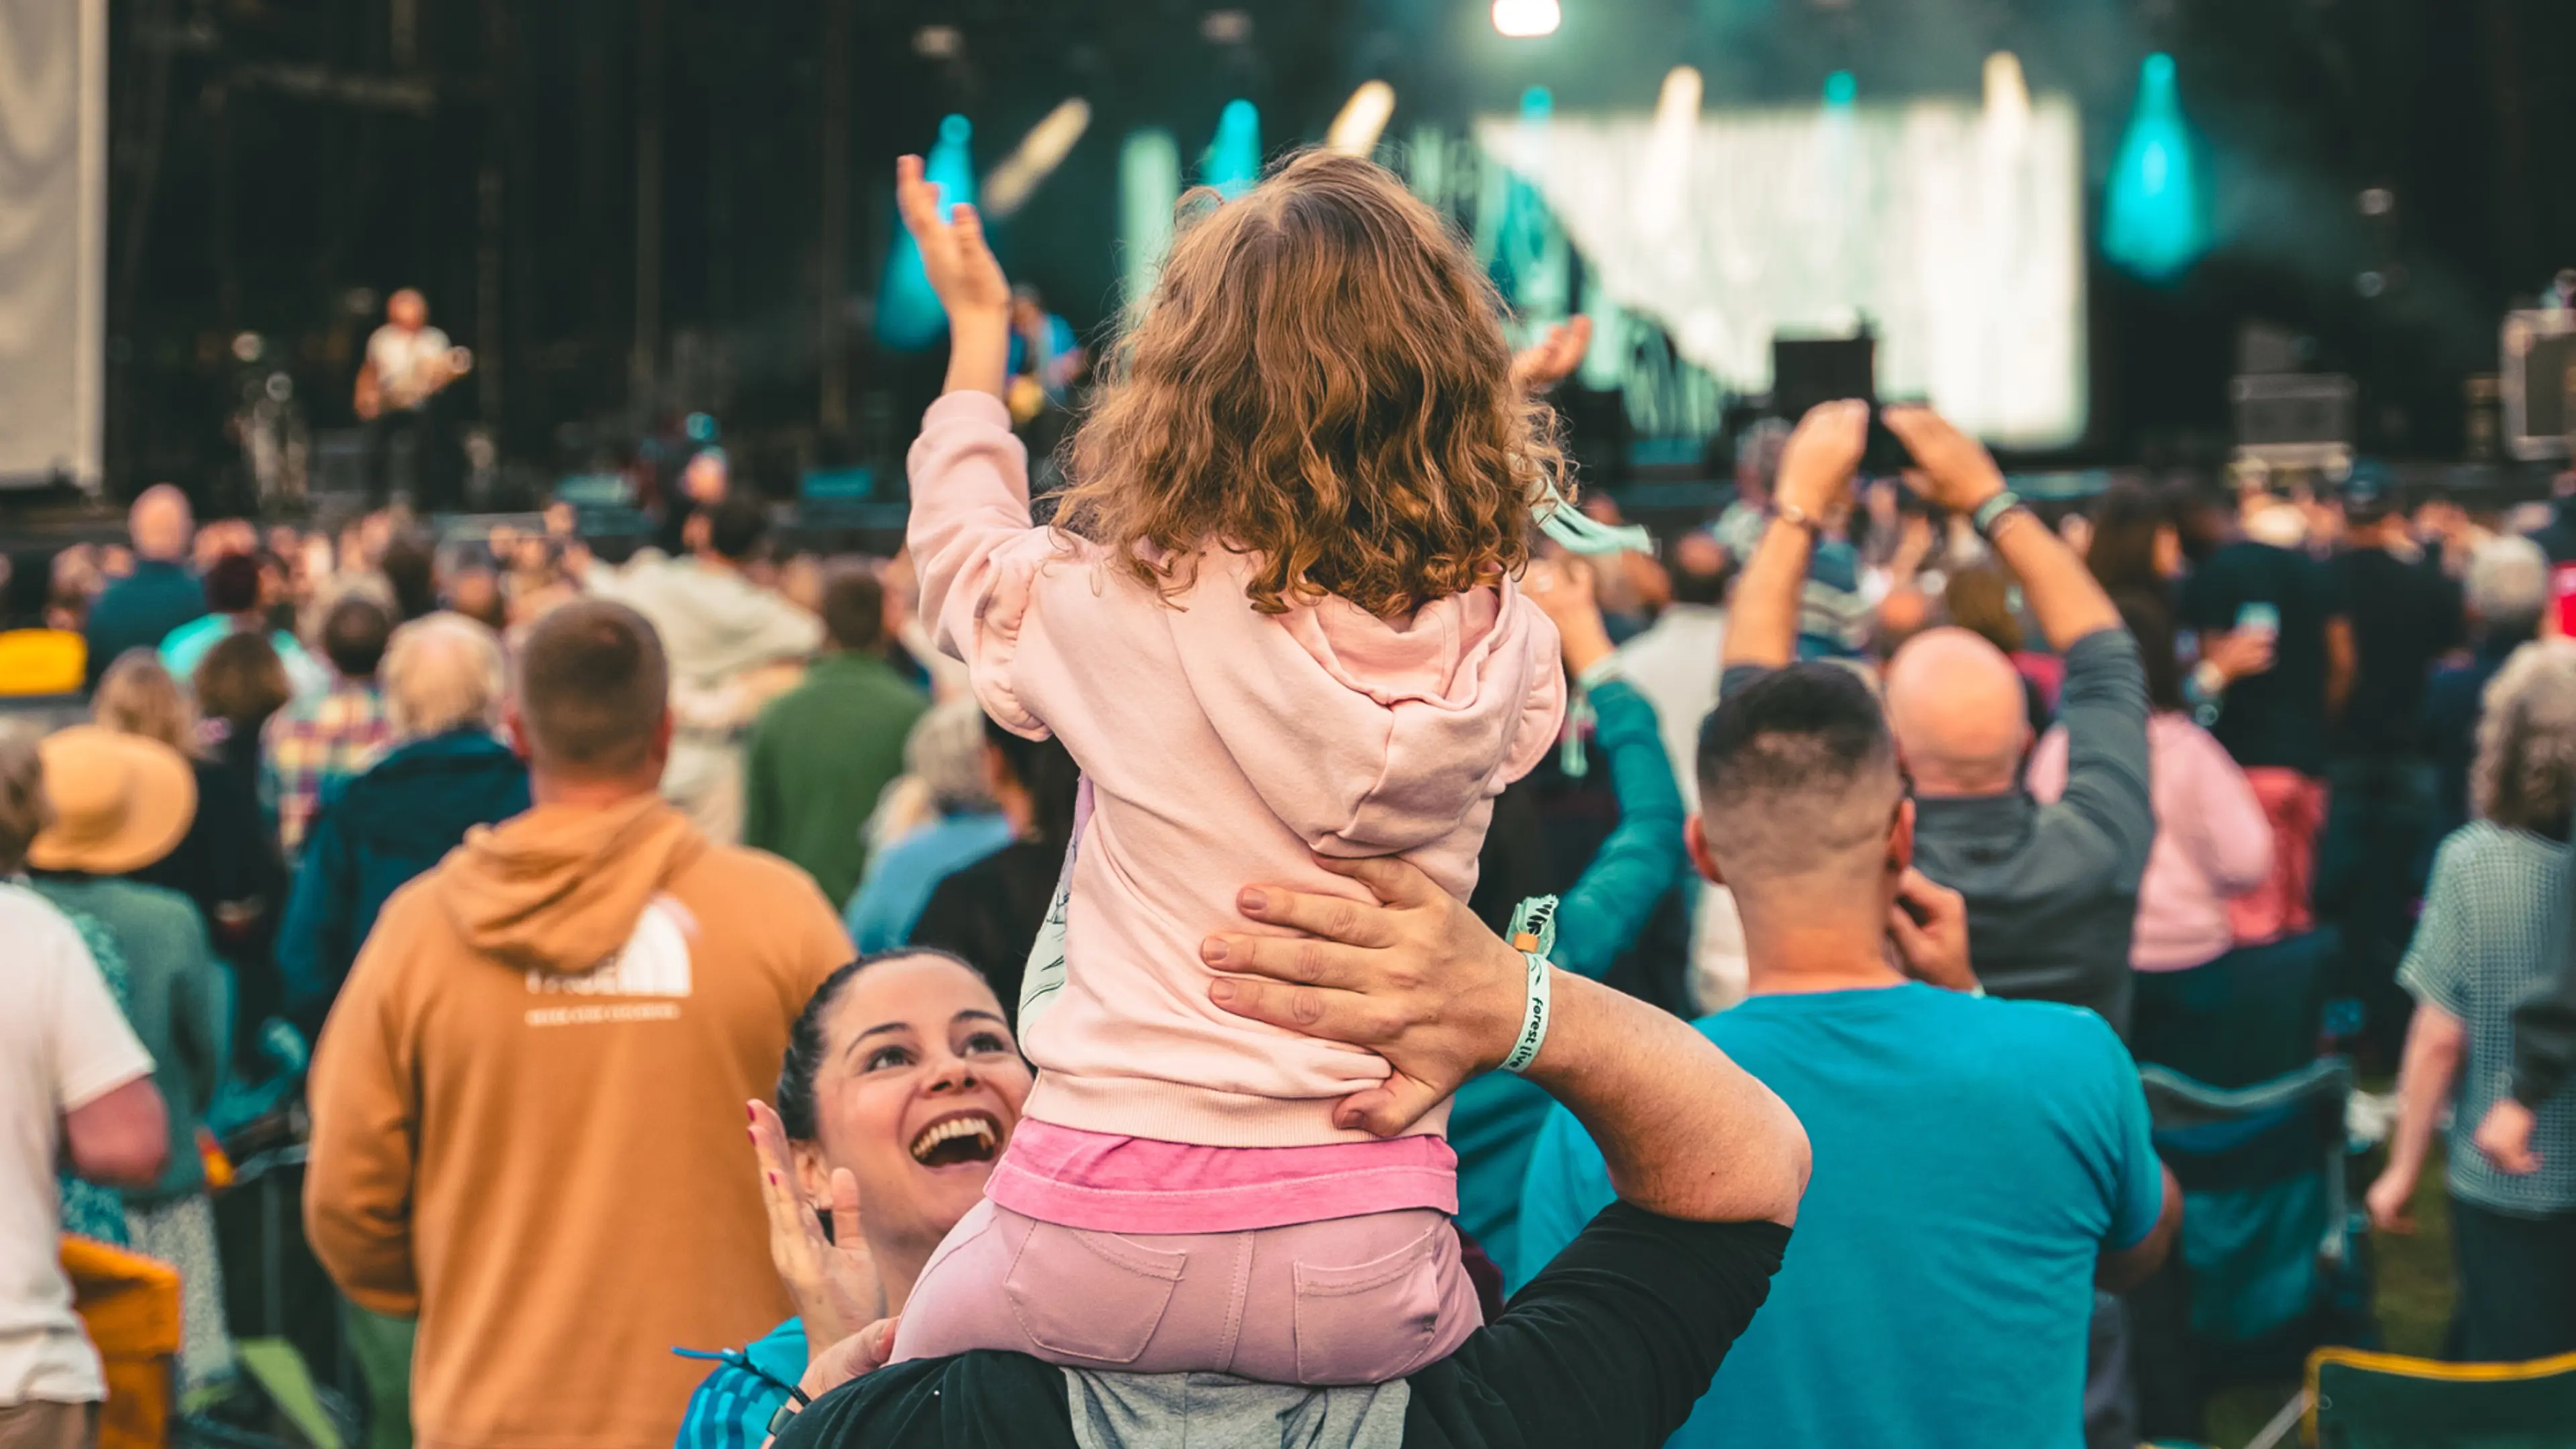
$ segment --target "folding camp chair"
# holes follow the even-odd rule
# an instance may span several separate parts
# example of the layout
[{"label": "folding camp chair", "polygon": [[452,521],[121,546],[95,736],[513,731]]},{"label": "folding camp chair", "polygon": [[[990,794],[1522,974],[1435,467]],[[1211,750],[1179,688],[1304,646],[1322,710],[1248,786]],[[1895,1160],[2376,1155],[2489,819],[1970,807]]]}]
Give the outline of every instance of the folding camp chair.
[{"label": "folding camp chair", "polygon": [[2321,1342],[2346,1340],[2364,1325],[2367,1299],[2358,1262],[2358,1237],[2346,1193],[2345,1110],[2353,1085],[2350,1064],[2330,1057],[2260,1085],[2232,1090],[2214,1088],[2158,1066],[2141,1068],[2159,1154],[2185,1191],[2180,1248],[2191,1278],[2189,1333],[2196,1356],[2211,1382],[2292,1373],[2307,1351]]},{"label": "folding camp chair", "polygon": [[2138,975],[2131,1038],[2138,1061],[2156,1064],[2207,1087],[2242,1089],[2295,1073],[2318,1058],[2329,974],[2343,951],[2341,933],[2326,927],[2279,941],[2236,949],[2205,965],[2177,972]]},{"label": "folding camp chair", "polygon": [[2459,1364],[2340,1348],[2323,1348],[2309,1358],[2303,1440],[2316,1449],[2565,1449],[2576,1444],[2576,1353],[2516,1364]]}]

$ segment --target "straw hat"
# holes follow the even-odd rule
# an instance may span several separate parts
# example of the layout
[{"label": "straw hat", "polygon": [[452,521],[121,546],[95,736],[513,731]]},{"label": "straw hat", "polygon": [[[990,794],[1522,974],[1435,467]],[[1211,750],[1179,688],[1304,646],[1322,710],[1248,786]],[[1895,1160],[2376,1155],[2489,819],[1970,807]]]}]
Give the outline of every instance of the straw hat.
[{"label": "straw hat", "polygon": [[39,741],[45,787],[56,819],[28,846],[27,864],[37,869],[117,876],[141,869],[169,856],[185,835],[196,812],[197,790],[191,767],[183,755],[158,741],[83,724],[62,730]]}]

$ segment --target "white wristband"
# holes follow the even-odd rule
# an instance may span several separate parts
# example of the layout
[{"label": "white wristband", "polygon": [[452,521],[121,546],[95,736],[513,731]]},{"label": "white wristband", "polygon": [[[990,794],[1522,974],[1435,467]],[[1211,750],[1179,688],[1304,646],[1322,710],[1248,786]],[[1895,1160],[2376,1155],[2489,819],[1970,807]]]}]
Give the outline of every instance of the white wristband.
[{"label": "white wristband", "polygon": [[1500,1065],[1503,1070],[1516,1074],[1525,1073],[1542,1048],[1549,1027],[1551,1004],[1551,968],[1547,959],[1535,950],[1524,953],[1528,971],[1527,1003],[1518,1040]]}]

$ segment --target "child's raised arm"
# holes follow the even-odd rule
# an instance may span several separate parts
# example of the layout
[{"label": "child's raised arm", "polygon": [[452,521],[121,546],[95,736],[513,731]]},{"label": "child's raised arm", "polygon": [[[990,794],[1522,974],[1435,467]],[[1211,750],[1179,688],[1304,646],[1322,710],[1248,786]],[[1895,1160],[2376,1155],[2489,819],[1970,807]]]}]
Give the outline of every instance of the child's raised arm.
[{"label": "child's raised arm", "polygon": [[1009,287],[981,232],[980,218],[971,204],[954,204],[941,216],[941,188],[925,179],[922,158],[907,154],[897,159],[898,206],[921,255],[925,272],[949,319],[953,351],[945,384],[946,392],[979,391],[1001,397],[1005,392],[1009,346]]}]

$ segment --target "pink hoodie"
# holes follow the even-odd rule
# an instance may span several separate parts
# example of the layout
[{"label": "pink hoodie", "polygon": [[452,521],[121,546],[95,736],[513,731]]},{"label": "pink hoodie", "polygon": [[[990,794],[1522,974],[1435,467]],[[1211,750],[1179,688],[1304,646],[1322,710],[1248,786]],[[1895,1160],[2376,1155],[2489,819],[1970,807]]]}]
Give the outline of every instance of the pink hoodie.
[{"label": "pink hoodie", "polygon": [[[1066,941],[1066,984],[1022,1038],[1041,1074],[1024,1110],[1029,1117],[1087,1131],[1212,1146],[1299,1146],[1367,1138],[1331,1125],[1331,1104],[1387,1075],[1383,1058],[1222,1013],[1209,1002],[1199,942],[1211,932],[1252,930],[1233,903],[1250,883],[1359,896],[1353,883],[1316,868],[1310,856],[1404,856],[1461,899],[1471,891],[1494,797],[1553,744],[1565,703],[1555,628],[1509,581],[1424,605],[1407,621],[1383,621],[1336,597],[1264,616],[1244,598],[1245,558],[1210,549],[1193,586],[1167,604],[1084,541],[1030,524],[1025,452],[997,398],[953,392],[931,406],[908,463],[914,502],[909,535],[935,640],[969,665],[978,700],[1006,729],[1063,741],[1093,789],[1094,806],[1076,850]],[[1443,1131],[1445,1106],[1414,1130]]]}]

